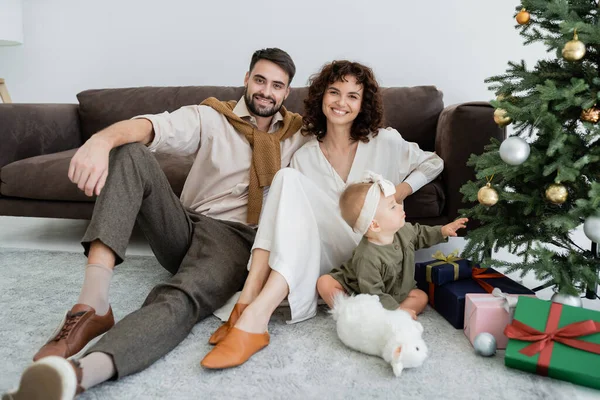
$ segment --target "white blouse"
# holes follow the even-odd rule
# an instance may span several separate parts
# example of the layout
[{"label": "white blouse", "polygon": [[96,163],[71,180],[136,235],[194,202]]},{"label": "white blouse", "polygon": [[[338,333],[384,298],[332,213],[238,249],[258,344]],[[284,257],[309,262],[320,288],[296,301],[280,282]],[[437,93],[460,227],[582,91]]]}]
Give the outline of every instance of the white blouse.
[{"label": "white blouse", "polygon": [[396,185],[405,182],[411,186],[413,193],[437,177],[443,169],[443,161],[436,153],[421,150],[416,143],[405,141],[397,130],[390,128],[380,129],[376,137],[370,137],[369,143],[359,142],[354,160],[350,170],[347,182],[343,181],[325,157],[319,146],[319,142],[314,138],[309,141],[294,154],[291,161],[291,167],[298,170],[311,179],[337,202],[346,185],[361,180],[364,170],[370,170],[381,175],[386,179],[391,181]]}]

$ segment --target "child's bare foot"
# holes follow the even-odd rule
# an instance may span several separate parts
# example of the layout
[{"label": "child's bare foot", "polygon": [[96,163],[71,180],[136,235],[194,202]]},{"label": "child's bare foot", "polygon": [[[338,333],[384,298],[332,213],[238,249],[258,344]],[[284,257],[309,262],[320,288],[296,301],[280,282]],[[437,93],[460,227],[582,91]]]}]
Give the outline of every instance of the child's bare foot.
[{"label": "child's bare foot", "polygon": [[399,309],[407,312],[411,316],[413,320],[417,320],[417,313],[413,310],[412,309],[399,307]]}]

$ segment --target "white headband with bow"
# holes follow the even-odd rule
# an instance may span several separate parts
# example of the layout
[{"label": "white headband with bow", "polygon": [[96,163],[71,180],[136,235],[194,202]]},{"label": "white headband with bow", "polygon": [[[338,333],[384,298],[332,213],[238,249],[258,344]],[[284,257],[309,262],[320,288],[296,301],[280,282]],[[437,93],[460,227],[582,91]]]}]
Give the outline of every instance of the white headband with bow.
[{"label": "white headband with bow", "polygon": [[372,183],[372,185],[368,191],[362,208],[358,218],[353,228],[354,231],[363,235],[367,232],[370,225],[375,216],[382,192],[386,198],[387,197],[396,193],[396,189],[393,183],[384,179],[382,175],[367,170],[364,173],[363,179],[359,183]]}]

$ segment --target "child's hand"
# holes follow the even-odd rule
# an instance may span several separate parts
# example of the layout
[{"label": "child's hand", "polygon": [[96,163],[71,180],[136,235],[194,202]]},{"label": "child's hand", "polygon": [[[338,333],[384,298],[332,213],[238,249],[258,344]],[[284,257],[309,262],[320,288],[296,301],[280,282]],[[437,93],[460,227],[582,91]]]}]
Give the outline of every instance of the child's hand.
[{"label": "child's hand", "polygon": [[408,308],[398,307],[399,310],[402,310],[406,312],[410,315],[412,319],[416,321],[417,319],[417,313],[413,310]]},{"label": "child's hand", "polygon": [[456,220],[446,225],[445,225],[441,228],[442,234],[442,235],[446,237],[450,236],[455,237],[457,236],[456,231],[462,228],[466,228],[466,223],[468,222],[468,218],[460,218]]}]

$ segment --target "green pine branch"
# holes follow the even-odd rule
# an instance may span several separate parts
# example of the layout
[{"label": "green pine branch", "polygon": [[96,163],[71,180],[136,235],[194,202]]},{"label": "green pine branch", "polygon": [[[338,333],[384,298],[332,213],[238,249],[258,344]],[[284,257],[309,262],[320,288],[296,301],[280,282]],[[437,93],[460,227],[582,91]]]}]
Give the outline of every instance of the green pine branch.
[{"label": "green pine branch", "polygon": [[[599,212],[600,206],[600,123],[582,120],[582,112],[600,104],[600,8],[595,0],[523,0],[515,9],[515,16],[523,7],[531,14],[529,24],[516,26],[524,40],[525,45],[540,42],[544,44],[550,57],[539,61],[530,69],[524,61],[516,62],[510,61],[504,73],[485,79],[498,98],[490,102],[494,107],[503,109],[512,120],[514,133],[527,140],[530,146],[530,155],[525,162],[517,166],[507,165],[499,155],[500,142],[492,140],[482,155],[471,155],[468,164],[476,170],[476,180],[467,182],[461,189],[465,202],[475,205],[460,212],[466,216],[480,222],[480,227],[469,232],[463,255],[485,266],[507,267],[509,272],[518,271],[523,275],[532,271],[539,280],[553,280],[561,290],[573,294],[581,292],[585,287],[594,287],[600,267],[600,263],[586,247],[574,242],[571,236],[572,231],[583,223],[586,218]],[[579,61],[567,61],[562,56],[562,50],[566,43],[573,40],[575,31],[586,47],[586,55]],[[499,198],[497,204],[487,207],[477,203],[477,194],[490,178]],[[546,188],[552,183],[561,183],[568,191],[567,200],[562,204],[554,204],[545,197]],[[498,251],[501,247],[518,256],[522,261],[511,263],[489,258],[489,250]]]}]

